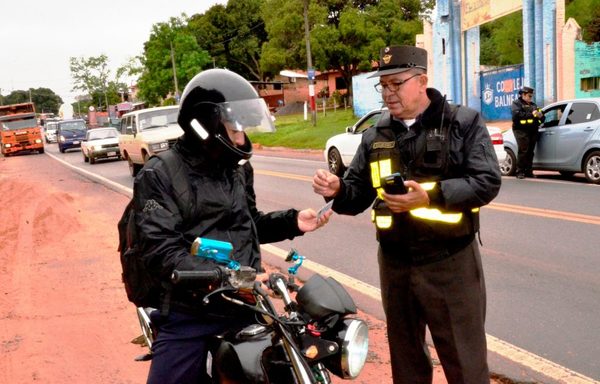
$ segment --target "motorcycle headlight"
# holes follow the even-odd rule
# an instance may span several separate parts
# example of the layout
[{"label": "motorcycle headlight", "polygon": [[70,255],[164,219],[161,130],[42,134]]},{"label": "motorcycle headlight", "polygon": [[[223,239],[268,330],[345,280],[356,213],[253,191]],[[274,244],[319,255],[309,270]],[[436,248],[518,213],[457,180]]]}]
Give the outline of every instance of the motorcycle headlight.
[{"label": "motorcycle headlight", "polygon": [[327,368],[336,375],[344,379],[353,379],[357,377],[363,368],[368,354],[368,326],[364,321],[357,319],[350,319],[348,318],[343,320],[343,325],[339,330],[337,334],[336,341],[340,347],[340,349],[336,357],[325,362]]}]

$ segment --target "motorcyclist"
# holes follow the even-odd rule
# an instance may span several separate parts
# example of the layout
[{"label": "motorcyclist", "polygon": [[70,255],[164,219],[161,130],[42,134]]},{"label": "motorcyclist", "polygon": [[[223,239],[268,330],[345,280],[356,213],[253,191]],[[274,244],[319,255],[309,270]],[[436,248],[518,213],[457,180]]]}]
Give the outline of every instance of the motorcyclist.
[{"label": "motorcyclist", "polygon": [[215,268],[214,262],[189,255],[190,247],[195,238],[202,237],[233,243],[232,258],[242,264],[262,271],[259,244],[289,239],[314,230],[326,223],[331,211],[319,220],[314,209],[299,210],[293,209],[264,213],[257,209],[253,181],[253,169],[248,161],[252,154],[252,146],[246,134],[250,130],[268,132],[274,129],[268,109],[251,84],[240,76],[225,69],[213,69],[200,72],[187,85],[182,95],[178,119],[184,133],[171,150],[181,159],[181,166],[189,181],[191,193],[189,212],[183,216],[178,208],[177,200],[183,197],[174,195],[171,180],[163,161],[157,157],[152,157],[134,180],[135,219],[141,250],[148,273],[152,274],[163,286],[162,292],[156,298],[156,304],[162,308],[161,315],[156,311],[152,320],[158,328],[158,336],[152,346],[152,360],[147,383],[193,383],[208,382],[206,369],[207,341],[210,336],[250,322],[250,315],[238,312],[216,298],[207,306],[202,304],[203,292],[191,288],[171,287],[168,282],[173,270],[203,270]]}]

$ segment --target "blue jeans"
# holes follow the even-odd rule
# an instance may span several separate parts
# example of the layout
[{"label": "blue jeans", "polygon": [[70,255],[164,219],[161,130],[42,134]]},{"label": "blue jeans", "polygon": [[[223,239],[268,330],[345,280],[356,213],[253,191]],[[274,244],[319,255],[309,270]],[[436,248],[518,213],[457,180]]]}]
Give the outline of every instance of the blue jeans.
[{"label": "blue jeans", "polygon": [[210,383],[211,380],[206,371],[206,360],[211,336],[219,334],[233,327],[243,326],[247,323],[238,319],[209,321],[188,315],[172,311],[165,319],[156,310],[151,319],[158,329],[158,335],[152,347],[152,357],[147,384],[161,384]]}]

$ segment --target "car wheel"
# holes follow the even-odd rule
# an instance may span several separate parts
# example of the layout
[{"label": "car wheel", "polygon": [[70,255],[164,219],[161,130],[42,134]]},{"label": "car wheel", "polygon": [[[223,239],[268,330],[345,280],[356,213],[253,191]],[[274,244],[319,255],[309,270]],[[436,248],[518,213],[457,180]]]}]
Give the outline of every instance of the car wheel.
[{"label": "car wheel", "polygon": [[87,163],[89,160],[88,158],[82,150],[82,153],[84,161],[85,162]]},{"label": "car wheel", "polygon": [[583,169],[586,179],[591,183],[596,184],[600,184],[600,151],[593,151],[586,156],[584,163],[584,169]]},{"label": "car wheel", "polygon": [[141,168],[140,165],[133,163],[134,162],[130,159],[132,158],[128,158],[128,163],[130,174],[133,177],[135,177]]},{"label": "car wheel", "polygon": [[44,154],[45,150],[43,147],[42,149],[38,150],[39,155],[40,154]]},{"label": "car wheel", "polygon": [[328,167],[330,172],[338,176],[342,177],[345,171],[345,167],[342,162],[341,156],[339,152],[336,148],[331,148],[328,153]]},{"label": "car wheel", "polygon": [[515,154],[510,149],[506,148],[505,147],[506,153],[506,157],[504,161],[500,166],[501,174],[504,176],[512,176],[515,174],[516,168],[516,162],[517,162]]}]

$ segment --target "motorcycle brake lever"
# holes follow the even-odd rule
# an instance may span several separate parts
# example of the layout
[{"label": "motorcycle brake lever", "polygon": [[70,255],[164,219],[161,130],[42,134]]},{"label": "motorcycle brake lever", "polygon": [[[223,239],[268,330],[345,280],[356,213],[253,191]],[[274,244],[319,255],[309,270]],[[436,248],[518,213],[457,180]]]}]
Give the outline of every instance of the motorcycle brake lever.
[{"label": "motorcycle brake lever", "polygon": [[287,285],[287,288],[292,292],[298,292],[298,291],[300,287],[295,282],[294,276],[290,276],[286,285]]}]

